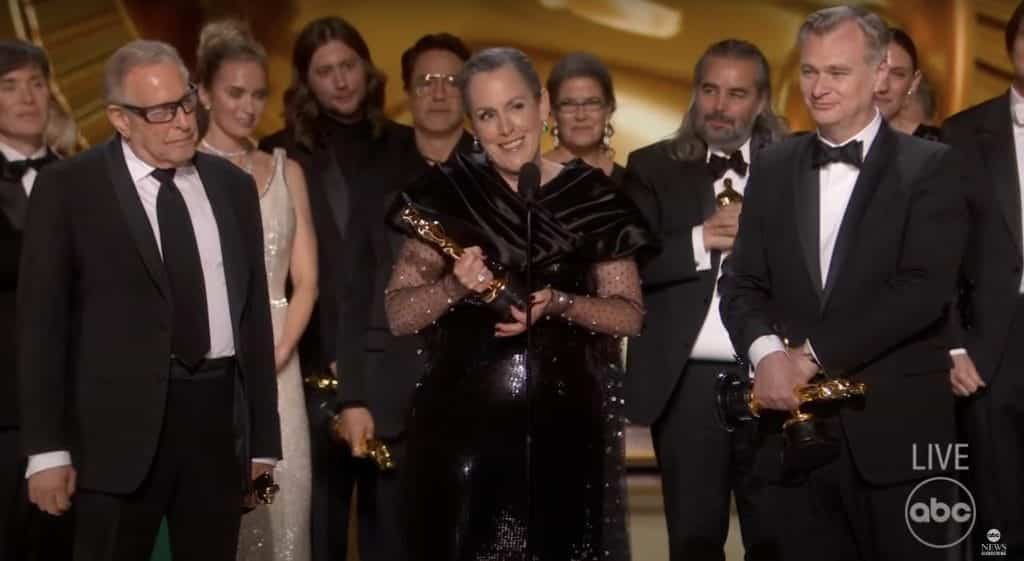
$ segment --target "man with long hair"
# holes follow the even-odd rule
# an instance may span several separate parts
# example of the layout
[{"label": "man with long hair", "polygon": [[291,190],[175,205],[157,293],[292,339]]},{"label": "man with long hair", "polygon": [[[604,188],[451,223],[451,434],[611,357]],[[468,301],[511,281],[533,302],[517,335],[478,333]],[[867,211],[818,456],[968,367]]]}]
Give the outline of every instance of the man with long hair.
[{"label": "man with long hair", "polygon": [[722,260],[732,250],[751,160],[764,148],[785,134],[780,119],[772,112],[769,66],[759,48],[743,40],[729,39],[711,45],[699,59],[694,70],[694,89],[689,109],[675,137],[630,153],[624,187],[638,202],[662,240],[663,252],[642,269],[648,311],[644,336],[630,340],[626,384],[626,415],[632,422],[650,426],[660,470],[672,559],[722,559],[729,523],[730,496],[735,493],[747,555],[761,544],[763,522],[752,486],[746,481],[751,453],[751,435],[745,432],[730,433],[714,423],[712,391],[717,373],[733,365],[734,350],[719,316],[716,284]]},{"label": "man with long hair", "polygon": [[391,198],[420,172],[423,160],[416,151],[411,129],[388,120],[383,113],[385,77],[375,66],[365,39],[351,23],[334,16],[311,21],[299,34],[293,49],[293,81],[285,94],[286,129],[262,141],[261,149],[282,145],[304,169],[318,243],[320,286],[318,310],[306,333],[304,360],[328,380],[337,375],[337,393],[309,387],[307,398],[310,414],[313,477],[313,560],[320,561],[342,559],[346,555],[348,522],[353,486],[359,488],[359,556],[366,561],[400,561],[404,556],[399,536],[401,519],[397,473],[381,471],[367,457],[368,446],[374,438],[390,445],[396,464],[401,466],[402,450],[396,443],[405,421],[401,404],[407,402],[422,366],[415,339],[391,337],[384,315],[383,290],[374,288],[389,277],[392,258],[384,216]]}]

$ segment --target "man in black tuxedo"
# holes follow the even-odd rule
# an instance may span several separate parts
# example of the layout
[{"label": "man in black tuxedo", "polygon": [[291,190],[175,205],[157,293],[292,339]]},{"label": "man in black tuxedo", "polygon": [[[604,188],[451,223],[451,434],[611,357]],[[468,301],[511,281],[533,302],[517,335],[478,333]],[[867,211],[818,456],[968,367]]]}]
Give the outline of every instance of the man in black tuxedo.
[{"label": "man in black tuxedo", "polygon": [[647,312],[643,335],[629,341],[625,394],[627,419],[650,427],[659,464],[672,559],[723,559],[729,523],[730,495],[735,492],[745,547],[751,555],[763,540],[754,487],[746,479],[752,452],[750,431],[731,433],[716,423],[712,395],[717,373],[735,366],[734,351],[719,315],[716,282],[722,257],[732,249],[742,202],[720,203],[715,200],[727,190],[741,196],[748,179],[749,162],[762,149],[783,136],[779,119],[772,113],[769,66],[761,51],[748,42],[730,38],[710,46],[694,66],[694,93],[689,110],[676,136],[630,153],[624,189],[635,199],[659,234],[665,249],[641,269]]},{"label": "man in black tuxedo", "polygon": [[968,482],[979,504],[975,551],[979,551],[988,529],[999,530],[1011,556],[1024,551],[1024,486],[1021,479],[1024,462],[1024,348],[1017,337],[1024,335],[1024,286],[1022,276],[1021,178],[1024,174],[1024,37],[1021,33],[1024,4],[1019,4],[1006,27],[1006,46],[1015,70],[1014,82],[1006,93],[948,118],[943,127],[943,136],[970,164],[970,180],[963,182],[972,212],[971,228],[962,270],[960,307],[963,312],[950,374],[953,392],[960,397],[961,428],[969,446]]},{"label": "man in black tuxedo", "polygon": [[405,173],[391,177],[393,182],[380,184],[354,220],[343,253],[345,274],[339,286],[339,319],[337,348],[339,371],[345,376],[337,395],[342,408],[338,416],[336,430],[359,457],[366,454],[367,439],[377,438],[388,446],[396,467],[385,473],[373,468],[361,477],[361,493],[372,492],[374,500],[369,507],[360,503],[360,524],[372,521],[376,546],[361,556],[369,561],[401,561],[409,557],[403,540],[394,538],[406,534],[400,473],[405,459],[405,430],[413,391],[425,369],[421,348],[424,342],[415,336],[397,337],[390,332],[385,311],[385,290],[406,237],[388,225],[384,216],[402,190],[439,163],[445,161],[457,150],[469,150],[472,144],[462,127],[464,113],[461,96],[453,81],[471,52],[458,38],[448,34],[426,35],[402,54],[403,83],[407,93],[414,124],[411,142],[402,149],[399,164]]},{"label": "man in black tuxedo", "polygon": [[[401,514],[390,488],[395,474],[381,474],[365,456],[365,440],[376,435],[389,439],[399,435],[391,408],[414,383],[397,380],[390,372],[366,383],[366,372],[378,369],[377,359],[385,356],[400,365],[396,372],[410,376],[422,369],[412,337],[395,344],[384,319],[371,316],[379,308],[383,310],[383,283],[388,282],[382,259],[389,259],[384,214],[388,199],[419,174],[426,165],[417,152],[412,129],[389,120],[383,115],[384,75],[375,67],[367,44],[355,26],[339,17],[328,17],[311,22],[298,34],[293,51],[294,81],[285,95],[287,128],[263,140],[261,147],[283,146],[305,171],[319,250],[320,291],[316,317],[303,339],[304,370],[312,365],[328,378],[328,386],[337,369],[337,391],[308,390],[313,470],[313,561],[343,560],[347,551],[347,529],[353,488],[359,486],[358,520],[360,557],[366,561],[403,559],[402,542],[395,539]],[[350,435],[356,449],[332,442],[330,420],[339,409],[339,436]]]},{"label": "man in black tuxedo", "polygon": [[18,40],[0,41],[0,177],[0,504],[5,505],[0,511],[0,559],[16,559],[23,561],[42,559],[64,560],[70,557],[70,528],[68,520],[50,517],[40,513],[28,501],[25,480],[25,457],[21,450],[17,396],[15,325],[16,289],[24,225],[30,196],[40,169],[59,159],[46,145],[44,137],[50,108],[49,63],[44,52],[34,45]]},{"label": "man in black tuxedo", "polygon": [[[866,383],[866,399],[849,401],[819,415],[819,434],[834,440],[833,456],[788,476],[772,488],[780,549],[774,557],[789,560],[809,559],[916,560],[942,558],[948,551],[919,544],[906,522],[908,498],[917,483],[938,473],[942,466],[914,462],[914,452],[935,444],[945,451],[954,440],[954,405],[947,378],[949,368],[947,314],[966,233],[966,208],[958,192],[958,166],[951,148],[895,132],[879,116],[872,93],[884,76],[888,28],[878,16],[857,7],[840,6],[814,12],[801,27],[799,37],[801,92],[818,132],[786,140],[761,152],[751,171],[738,237],[720,280],[722,318],[734,344],[755,369],[753,395],[764,410],[791,411],[798,405],[795,389],[819,373]],[[762,447],[757,469],[777,467],[781,436],[771,436]],[[932,543],[947,536],[948,521],[927,526]],[[937,500],[949,502],[940,485]]]},{"label": "man in black tuxedo", "polygon": [[45,169],[35,184],[26,222],[18,288],[18,363],[22,424],[30,499],[41,509],[58,516],[74,501],[76,510],[75,561],[148,560],[162,517],[167,516],[175,560],[234,560],[242,505],[249,480],[271,471],[281,452],[273,348],[257,190],[252,178],[225,160],[195,152],[197,95],[174,48],[160,42],[134,41],[114,52],[106,67],[107,115],[119,134],[107,143]]}]

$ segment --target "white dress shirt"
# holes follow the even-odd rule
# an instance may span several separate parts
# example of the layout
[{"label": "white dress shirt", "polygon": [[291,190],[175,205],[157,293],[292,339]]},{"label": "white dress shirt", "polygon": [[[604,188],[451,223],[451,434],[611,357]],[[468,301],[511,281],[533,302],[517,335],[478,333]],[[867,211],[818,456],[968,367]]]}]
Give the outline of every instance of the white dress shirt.
[{"label": "white dress shirt", "polygon": [[[203,272],[207,303],[210,332],[210,349],[206,358],[226,357],[235,354],[233,331],[218,226],[200,176],[194,167],[186,166],[177,169],[174,181],[182,195],[191,219],[196,238]],[[156,168],[140,159],[126,142],[122,141],[123,152],[129,173],[152,229],[158,248],[162,252],[156,203],[161,183],[151,175]],[[43,470],[72,464],[70,453],[64,449],[29,456],[25,478]],[[274,464],[275,460],[267,458],[253,459],[260,463]]]},{"label": "white dress shirt", "polygon": [[[825,286],[840,227],[861,169],[845,162],[833,162],[819,168],[819,256],[822,286]],[[862,161],[866,161],[871,147],[881,126],[881,114],[876,110],[875,116],[868,125],[855,135],[840,144],[833,143],[818,134],[818,140],[831,147],[842,146],[854,141],[862,141]],[[785,350],[785,345],[777,335],[762,335],[752,343],[748,352],[750,363],[755,369],[761,359],[773,352]]]},{"label": "white dress shirt", "polygon": [[[47,149],[45,145],[40,148],[32,154],[26,156],[3,142],[0,142],[0,151],[9,163],[29,159],[36,159],[45,157],[47,154]],[[35,180],[39,173],[34,168],[29,168],[21,178],[21,182],[25,190],[26,196],[30,196]]]},{"label": "white dress shirt", "polygon": [[[1012,121],[1013,137],[1015,152],[1017,175],[1018,178],[1024,178],[1024,98],[1012,85],[1009,90],[1010,94],[1011,115]],[[1024,228],[1024,196],[1023,194],[1021,203],[1022,209],[1022,228]],[[1024,275],[1022,275],[1021,283],[1019,287],[1019,293],[1024,294]]]},{"label": "white dress shirt", "polygon": [[[735,352],[727,331],[724,326],[720,313],[720,297],[716,278],[709,308],[690,355],[691,359],[733,362],[735,358]],[[692,238],[696,271],[711,270],[711,252],[704,246],[703,235],[703,224],[693,227]],[[713,182],[715,197],[725,190],[725,179],[731,180],[733,189],[743,195],[750,169],[748,165],[748,175],[741,176],[734,169],[728,168],[722,177]],[[745,162],[750,163],[750,139],[739,148]],[[706,157],[709,162],[712,155],[729,157],[729,155],[718,149],[709,149]],[[724,260],[728,252],[723,251],[721,258]],[[719,279],[721,275],[720,266],[717,275]]]}]

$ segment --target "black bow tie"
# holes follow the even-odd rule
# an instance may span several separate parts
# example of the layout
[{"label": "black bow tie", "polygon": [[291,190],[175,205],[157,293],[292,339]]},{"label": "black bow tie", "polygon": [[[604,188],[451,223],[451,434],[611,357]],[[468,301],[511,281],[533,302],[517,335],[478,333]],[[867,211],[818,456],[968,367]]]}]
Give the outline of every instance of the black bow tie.
[{"label": "black bow tie", "polygon": [[845,145],[839,146],[830,146],[819,140],[815,144],[813,155],[812,164],[814,168],[819,168],[828,164],[840,162],[849,164],[855,167],[860,168],[862,164],[862,152],[863,142],[859,140],[846,143]]},{"label": "black bow tie", "polygon": [[2,165],[2,174],[3,178],[9,181],[20,181],[30,168],[38,171],[47,165],[59,159],[53,152],[48,151],[46,155],[40,158],[32,158],[14,161],[5,161]]},{"label": "black bow tie", "polygon": [[710,172],[715,180],[720,179],[729,168],[733,170],[742,177],[746,176],[748,165],[744,160],[742,152],[736,149],[728,158],[716,154],[712,154],[708,162],[708,167]]}]

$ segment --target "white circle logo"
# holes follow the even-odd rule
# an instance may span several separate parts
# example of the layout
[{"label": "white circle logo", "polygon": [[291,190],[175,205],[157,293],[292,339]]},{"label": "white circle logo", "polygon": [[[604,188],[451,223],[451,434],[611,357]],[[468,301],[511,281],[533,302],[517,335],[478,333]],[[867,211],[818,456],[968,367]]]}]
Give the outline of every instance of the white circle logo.
[{"label": "white circle logo", "polygon": [[[913,488],[909,494],[905,506],[905,522],[910,533],[918,542],[926,546],[938,549],[945,549],[955,546],[964,540],[973,529],[976,519],[975,515],[976,507],[975,501],[968,488],[953,478],[938,476],[923,480]],[[992,529],[987,535],[991,542],[993,531],[998,536],[998,530]],[[957,529],[955,533],[950,532],[950,528]]]},{"label": "white circle logo", "polygon": [[998,529],[992,528],[986,533],[986,537],[990,543],[994,543],[998,542],[1001,538],[1001,534]]}]

